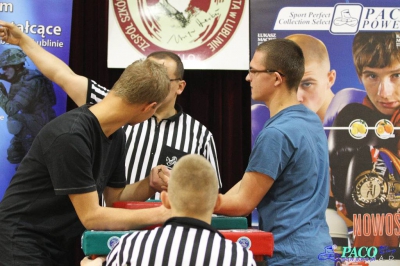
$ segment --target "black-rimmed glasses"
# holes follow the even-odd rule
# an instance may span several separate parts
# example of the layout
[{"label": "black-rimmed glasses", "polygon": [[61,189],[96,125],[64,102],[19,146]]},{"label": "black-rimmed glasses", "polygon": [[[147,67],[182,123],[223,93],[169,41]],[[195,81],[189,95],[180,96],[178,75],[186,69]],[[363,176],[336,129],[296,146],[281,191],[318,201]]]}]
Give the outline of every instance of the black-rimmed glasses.
[{"label": "black-rimmed glasses", "polygon": [[271,69],[261,70],[249,69],[248,71],[251,76],[251,74],[254,75],[256,73],[275,73],[275,72],[279,74],[280,76],[284,77],[286,76],[282,73],[276,70],[269,70]]}]

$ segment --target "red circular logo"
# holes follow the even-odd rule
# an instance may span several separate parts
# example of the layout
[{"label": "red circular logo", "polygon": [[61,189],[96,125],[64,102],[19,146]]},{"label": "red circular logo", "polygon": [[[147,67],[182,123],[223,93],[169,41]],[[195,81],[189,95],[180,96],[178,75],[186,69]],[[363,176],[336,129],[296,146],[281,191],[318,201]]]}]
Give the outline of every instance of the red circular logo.
[{"label": "red circular logo", "polygon": [[128,40],[142,54],[147,55],[155,51],[166,50],[174,52],[187,59],[203,60],[210,57],[224,47],[234,33],[240,21],[244,10],[245,0],[113,0],[113,5],[116,16],[121,29]]}]

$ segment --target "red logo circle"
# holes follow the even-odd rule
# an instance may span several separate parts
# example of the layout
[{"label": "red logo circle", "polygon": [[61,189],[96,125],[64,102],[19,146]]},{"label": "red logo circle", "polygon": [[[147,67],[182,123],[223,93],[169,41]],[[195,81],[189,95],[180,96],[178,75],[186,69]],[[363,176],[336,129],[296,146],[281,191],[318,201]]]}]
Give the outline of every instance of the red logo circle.
[{"label": "red logo circle", "polygon": [[113,0],[113,5],[117,20],[123,33],[132,45],[142,54],[147,55],[155,51],[166,50],[174,52],[187,59],[205,60],[213,55],[226,45],[234,33],[239,23],[242,16],[245,4],[245,0],[138,0]]}]

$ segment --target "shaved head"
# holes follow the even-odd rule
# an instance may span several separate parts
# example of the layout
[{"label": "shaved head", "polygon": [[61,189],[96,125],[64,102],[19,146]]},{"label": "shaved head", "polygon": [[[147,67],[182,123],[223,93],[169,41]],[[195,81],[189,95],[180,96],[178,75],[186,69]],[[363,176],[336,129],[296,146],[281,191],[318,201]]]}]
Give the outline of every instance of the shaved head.
[{"label": "shaved head", "polygon": [[326,47],[324,43],[320,40],[310,35],[302,34],[292,34],[285,38],[293,41],[300,46],[301,50],[302,49],[305,60],[305,65],[312,62],[316,62],[320,64],[328,71],[330,70],[330,62],[328,52]]},{"label": "shaved head", "polygon": [[297,94],[298,100],[317,114],[323,122],[323,120],[327,109],[334,95],[331,89],[336,79],[336,71],[331,69],[328,51],[324,43],[320,40],[310,35],[304,34],[294,34],[286,37],[286,39],[292,40],[294,42],[302,49],[305,61],[305,72],[298,89]]},{"label": "shaved head", "polygon": [[168,192],[171,205],[179,212],[194,216],[200,213],[212,213],[216,203],[219,188],[215,170],[212,166],[211,163],[202,156],[195,154],[190,154],[181,157],[172,169],[171,176],[168,186]]}]

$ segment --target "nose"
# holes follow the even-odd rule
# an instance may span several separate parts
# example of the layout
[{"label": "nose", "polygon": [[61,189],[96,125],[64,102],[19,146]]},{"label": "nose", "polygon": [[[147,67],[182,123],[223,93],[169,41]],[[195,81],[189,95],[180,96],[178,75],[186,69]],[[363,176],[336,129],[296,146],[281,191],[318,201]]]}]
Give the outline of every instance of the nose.
[{"label": "nose", "polygon": [[298,89],[297,94],[297,99],[299,102],[303,102],[303,94],[301,90],[302,89]]},{"label": "nose", "polygon": [[245,78],[246,81],[249,82],[250,82],[250,73],[248,73]]},{"label": "nose", "polygon": [[384,78],[379,85],[378,89],[378,93],[377,94],[383,98],[387,98],[393,95],[393,94],[395,87],[393,83],[392,82],[391,83],[389,78]]}]

